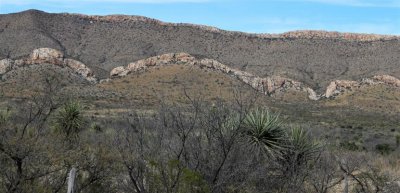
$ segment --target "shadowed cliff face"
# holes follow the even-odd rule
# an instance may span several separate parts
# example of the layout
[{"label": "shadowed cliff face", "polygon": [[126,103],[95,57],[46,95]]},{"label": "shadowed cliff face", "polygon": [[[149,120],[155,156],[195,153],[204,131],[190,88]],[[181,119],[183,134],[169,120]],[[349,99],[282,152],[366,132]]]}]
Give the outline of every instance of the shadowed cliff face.
[{"label": "shadowed cliff face", "polygon": [[91,68],[97,77],[104,78],[108,76],[111,69],[135,61],[153,56],[169,53],[186,52],[198,58],[207,58],[216,60],[233,68],[240,69],[262,77],[269,76],[282,76],[303,82],[318,90],[323,90],[331,81],[340,79],[355,80],[380,74],[388,74],[400,78],[400,41],[398,37],[374,35],[344,34],[332,32],[306,31],[293,32],[275,35],[263,34],[250,34],[224,31],[209,27],[186,24],[170,24],[143,17],[131,16],[88,16],[73,14],[51,14],[33,10],[14,14],[0,15],[0,59],[8,58],[19,59],[28,56],[33,49],[44,47],[54,48],[63,52],[66,57],[81,61]]}]

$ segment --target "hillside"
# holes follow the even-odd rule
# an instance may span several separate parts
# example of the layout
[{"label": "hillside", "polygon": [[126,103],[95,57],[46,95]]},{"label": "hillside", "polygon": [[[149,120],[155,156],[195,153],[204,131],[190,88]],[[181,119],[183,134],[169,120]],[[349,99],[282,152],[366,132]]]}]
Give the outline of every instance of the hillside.
[{"label": "hillside", "polygon": [[66,57],[81,61],[91,68],[96,76],[100,78],[107,78],[111,69],[142,59],[167,53],[186,52],[198,58],[207,58],[216,60],[233,68],[242,70],[262,77],[271,76],[281,76],[302,82],[319,91],[324,90],[331,81],[340,79],[351,80],[356,80],[381,74],[385,74],[400,77],[400,37],[360,34],[344,34],[333,32],[309,31],[290,32],[282,34],[249,34],[238,32],[231,32],[205,26],[200,26],[189,24],[173,24],[138,16],[124,16],[120,15],[106,16],[90,16],[75,14],[53,14],[35,10],[29,10],[21,13],[0,15],[0,59],[8,58],[19,59],[28,56],[33,49],[45,47],[53,48],[62,51]]},{"label": "hillside", "polygon": [[388,131],[398,127],[398,117],[400,113],[400,67],[400,37],[391,36],[314,31],[289,32],[282,34],[248,34],[240,32],[231,32],[209,27],[190,24],[173,24],[138,16],[90,16],[74,14],[51,14],[35,10],[29,10],[24,12],[0,16],[0,106],[17,105],[19,100],[35,96],[46,91],[47,86],[53,85],[64,99],[81,99],[87,106],[87,116],[114,119],[119,120],[122,114],[134,109],[141,111],[154,111],[163,103],[187,103],[185,93],[211,102],[222,101],[235,101],[234,94],[243,94],[242,99],[252,99],[257,95],[257,103],[284,114],[292,123],[320,128],[351,128],[358,127]]},{"label": "hillside", "polygon": [[255,34],[227,31],[207,26],[177,23],[168,23],[140,16],[113,15],[105,16],[93,16],[67,13],[55,14],[34,10],[0,16],[0,192],[21,193],[30,192],[45,193],[49,192],[172,193],[266,193],[334,193],[338,192],[377,193],[392,193],[400,191],[400,36],[313,31],[294,31],[281,34]]}]

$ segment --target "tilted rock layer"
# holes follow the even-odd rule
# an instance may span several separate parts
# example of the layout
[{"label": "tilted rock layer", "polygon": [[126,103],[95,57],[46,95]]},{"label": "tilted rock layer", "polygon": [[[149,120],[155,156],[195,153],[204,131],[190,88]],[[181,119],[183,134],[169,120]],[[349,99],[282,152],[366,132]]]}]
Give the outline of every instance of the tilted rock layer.
[{"label": "tilted rock layer", "polygon": [[[266,95],[273,95],[276,93],[282,93],[290,90],[306,92],[310,100],[318,100],[321,98],[330,98],[341,94],[341,93],[359,88],[364,85],[384,84],[396,87],[400,87],[400,80],[395,77],[388,75],[377,75],[370,78],[365,78],[359,81],[347,80],[337,80],[330,82],[324,94],[317,94],[314,90],[301,82],[279,76],[260,77],[251,73],[235,69],[221,63],[215,60],[206,58],[198,59],[191,55],[186,53],[169,53],[156,56],[130,63],[126,66],[120,66],[111,70],[110,75],[111,78],[122,77],[134,72],[140,72],[152,67],[162,66],[174,64],[190,65],[217,71],[236,78],[260,92]],[[5,59],[0,60],[0,75],[4,74],[14,69],[30,65],[36,65],[46,63],[56,65],[63,68],[66,67],[72,69],[75,73],[80,75],[88,81],[94,83],[98,82],[91,69],[81,62],[70,58],[65,58],[63,53],[57,50],[49,48],[39,48],[32,51],[29,58],[21,59],[17,60]],[[110,79],[105,79],[99,82],[110,81]]]},{"label": "tilted rock layer", "polygon": [[328,98],[336,96],[346,91],[358,88],[362,85],[383,84],[391,85],[396,87],[400,87],[400,80],[392,76],[386,75],[378,75],[371,78],[365,78],[360,81],[344,80],[338,80],[332,81],[326,89],[325,94],[318,95],[312,88],[308,87],[302,83],[297,81],[279,76],[261,77],[255,75],[247,72],[231,68],[213,59],[197,59],[189,54],[185,53],[170,53],[156,56],[130,63],[126,66],[120,66],[113,69],[110,73],[111,78],[127,76],[130,73],[144,71],[148,68],[173,64],[180,64],[197,66],[201,68],[206,68],[224,73],[234,77],[249,85],[258,91],[266,95],[272,95],[275,93],[279,93],[291,90],[307,92],[310,100],[317,100],[321,98]]},{"label": "tilted rock layer", "polygon": [[50,48],[40,48],[33,50],[29,57],[30,58],[20,59],[14,61],[10,59],[4,59],[0,60],[0,75],[4,74],[13,69],[26,66],[27,65],[36,65],[45,63],[52,64],[62,67],[67,67],[71,69],[76,73],[80,75],[84,78],[90,82],[95,83],[97,81],[91,69],[90,69],[83,63],[73,59],[65,58],[63,53],[57,50]]},{"label": "tilted rock layer", "polygon": [[384,84],[389,85],[396,87],[400,87],[400,80],[395,77],[388,75],[377,75],[370,78],[365,78],[359,81],[345,80],[336,80],[331,82],[327,88],[324,95],[323,96],[327,98],[333,97],[350,90],[354,90],[361,87],[361,86],[368,85]]},{"label": "tilted rock layer", "polygon": [[62,13],[63,14],[47,13],[35,9],[13,14],[0,14],[0,59],[5,58],[16,60],[28,55],[35,49],[39,47],[61,50],[64,55],[70,58],[79,58],[79,61],[90,67],[96,76],[103,79],[108,78],[111,69],[132,62],[167,53],[174,53],[185,52],[192,55],[216,60],[234,69],[241,69],[260,77],[279,75],[301,82],[313,88],[327,87],[332,80],[360,79],[380,74],[389,74],[400,78],[399,60],[400,36],[330,32],[322,31],[296,31],[279,34],[253,34],[223,30],[207,26],[178,23],[168,23],[144,17],[120,15],[98,16],[82,15]]},{"label": "tilted rock layer", "polygon": [[286,78],[278,76],[274,76],[262,78],[247,72],[231,68],[215,60],[209,59],[198,59],[186,53],[170,53],[153,57],[128,64],[126,67],[122,66],[117,67],[112,70],[110,74],[111,77],[121,77],[133,72],[143,71],[150,67],[161,66],[172,64],[180,64],[197,66],[201,68],[205,68],[221,72],[234,77],[249,85],[253,88],[261,92],[266,95],[271,95],[278,92],[283,92],[288,90],[292,90],[303,91],[308,93],[310,99],[314,100],[318,100],[319,98],[314,91],[310,88],[299,82]]}]

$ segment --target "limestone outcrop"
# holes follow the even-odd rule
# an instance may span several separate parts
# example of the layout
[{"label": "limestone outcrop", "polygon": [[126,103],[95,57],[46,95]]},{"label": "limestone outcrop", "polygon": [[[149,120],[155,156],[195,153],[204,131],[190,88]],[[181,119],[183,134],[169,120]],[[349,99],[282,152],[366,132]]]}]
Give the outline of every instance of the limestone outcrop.
[{"label": "limestone outcrop", "polygon": [[0,61],[0,75],[5,73],[11,70],[14,62],[12,61],[14,60],[8,59],[3,59],[1,60]]},{"label": "limestone outcrop", "polygon": [[323,96],[327,98],[333,97],[347,91],[356,89],[361,87],[362,86],[370,85],[383,84],[390,85],[396,87],[400,87],[400,80],[392,76],[388,75],[377,75],[370,78],[365,78],[359,81],[343,80],[336,80],[331,82],[327,88],[325,93]]},{"label": "limestone outcrop", "polygon": [[39,48],[34,50],[33,50],[29,57],[24,59],[13,60],[9,59],[4,59],[0,60],[0,75],[4,74],[13,69],[23,67],[27,65],[37,65],[45,63],[52,64],[62,67],[67,67],[87,80],[92,83],[96,83],[97,81],[91,69],[81,62],[73,59],[65,58],[63,53],[57,50],[50,48]]},{"label": "limestone outcrop", "polygon": [[34,50],[33,50],[31,54],[29,60],[28,58],[27,63],[31,64],[35,64],[48,63],[59,65],[63,65],[64,56],[63,53],[57,50],[50,48],[39,48]]},{"label": "limestone outcrop", "polygon": [[360,83],[356,81],[342,80],[335,80],[337,81],[332,81],[328,86],[325,93],[325,97],[328,98],[332,96],[334,96],[340,94],[340,93],[353,88],[361,86],[360,85]]},{"label": "limestone outcrop", "polygon": [[[336,80],[331,82],[323,94],[318,94],[311,88],[300,82],[287,78],[279,76],[260,77],[250,73],[229,67],[215,60],[206,58],[202,59],[198,59],[186,53],[169,53],[156,56],[130,63],[126,66],[120,66],[111,70],[110,75],[110,79],[106,79],[100,82],[108,82],[113,78],[126,76],[131,73],[144,71],[149,68],[174,64],[196,66],[200,68],[205,68],[223,73],[238,79],[258,91],[266,95],[273,95],[277,93],[282,93],[291,90],[306,92],[310,100],[318,100],[321,98],[331,98],[339,95],[347,91],[357,89],[365,85],[385,84],[400,88],[400,80],[395,77],[388,75],[377,75],[370,78],[365,78],[359,81],[347,80]],[[0,60],[0,75],[4,74],[11,70],[29,65],[36,65],[44,63],[53,64],[63,68],[68,68],[81,76],[91,83],[99,83],[91,69],[81,62],[70,58],[65,58],[63,53],[57,50],[49,48],[39,48],[32,51],[28,58],[15,60],[7,59]]]},{"label": "limestone outcrop", "polygon": [[63,64],[70,68],[76,73],[84,77],[90,82],[96,82],[96,79],[91,69],[86,66],[86,65],[79,61],[71,59],[64,59]]},{"label": "limestone outcrop", "polygon": [[392,76],[388,75],[378,75],[371,78],[374,79],[376,81],[391,85],[398,87],[400,87],[400,80]]},{"label": "limestone outcrop", "polygon": [[331,98],[339,95],[347,91],[357,89],[364,85],[385,84],[400,87],[400,80],[392,76],[386,75],[378,75],[371,78],[365,78],[359,81],[347,80],[336,80],[331,82],[323,94],[318,94],[311,88],[297,81],[279,76],[261,77],[255,75],[247,72],[231,68],[213,59],[197,59],[189,54],[185,53],[170,53],[156,56],[130,63],[126,66],[120,66],[113,69],[110,73],[110,78],[122,77],[134,72],[140,72],[152,67],[174,64],[192,65],[197,67],[210,69],[216,71],[232,76],[236,78],[260,92],[266,95],[273,95],[276,93],[281,93],[289,90],[293,90],[307,93],[310,100],[318,100],[321,98]]},{"label": "limestone outcrop", "polygon": [[234,77],[249,85],[256,90],[261,92],[266,95],[272,95],[278,92],[284,92],[287,90],[294,90],[306,92],[308,93],[311,100],[317,100],[320,98],[318,96],[311,88],[307,87],[301,83],[290,79],[277,76],[266,77],[266,78],[259,77],[250,73],[235,69],[229,67],[215,60],[211,59],[198,59],[186,53],[169,53],[137,61],[129,64],[125,67],[121,66],[114,68],[110,73],[111,78],[126,76],[130,73],[143,71],[149,68],[159,66],[174,64],[193,65],[201,68],[205,68],[220,72]]}]

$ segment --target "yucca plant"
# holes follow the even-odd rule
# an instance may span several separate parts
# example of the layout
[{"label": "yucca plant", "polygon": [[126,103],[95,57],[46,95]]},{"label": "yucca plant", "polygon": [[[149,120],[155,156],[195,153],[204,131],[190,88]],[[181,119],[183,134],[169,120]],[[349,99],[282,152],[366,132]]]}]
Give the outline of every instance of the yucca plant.
[{"label": "yucca plant", "polygon": [[292,127],[289,131],[288,133],[287,144],[286,146],[288,147],[283,153],[287,159],[298,162],[297,164],[305,163],[319,155],[318,153],[321,151],[322,145],[319,141],[312,140],[310,136],[306,130],[300,127]]},{"label": "yucca plant", "polygon": [[84,119],[82,113],[82,108],[79,102],[73,101],[68,101],[58,112],[58,113],[55,118],[55,126],[57,131],[61,133],[67,137],[76,137],[79,132],[84,128]]},{"label": "yucca plant", "polygon": [[280,156],[282,150],[285,149],[285,132],[282,126],[282,122],[279,117],[279,114],[274,114],[267,110],[263,109],[256,109],[247,114],[245,118],[243,123],[244,131],[244,135],[251,147],[255,150],[259,152],[264,153],[268,156],[274,157],[276,156]]}]

